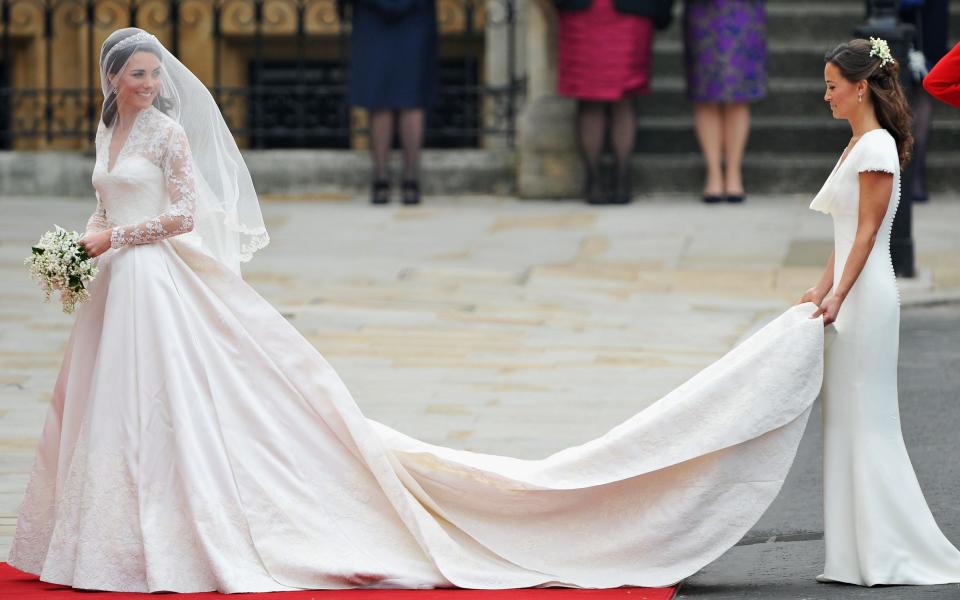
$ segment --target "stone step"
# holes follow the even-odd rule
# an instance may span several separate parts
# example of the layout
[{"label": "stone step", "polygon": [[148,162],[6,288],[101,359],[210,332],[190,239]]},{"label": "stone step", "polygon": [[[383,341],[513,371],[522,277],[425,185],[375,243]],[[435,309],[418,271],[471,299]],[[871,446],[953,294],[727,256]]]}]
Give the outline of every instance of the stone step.
[{"label": "stone step", "polygon": [[[744,182],[748,193],[772,193],[807,194],[812,199],[835,165],[836,156],[828,157],[822,154],[774,154],[752,153],[744,159]],[[680,193],[698,195],[702,191],[703,173],[703,159],[697,154],[673,155],[638,155],[634,161],[634,191],[640,195],[658,193]],[[960,162],[960,152],[932,154],[928,159],[927,172],[929,189],[932,194],[960,190],[960,177],[957,172],[957,166]]]},{"label": "stone step", "polygon": [[[801,41],[819,40],[828,46],[853,38],[853,30],[864,23],[866,13],[865,2],[788,2],[768,3],[766,7],[768,39],[782,42],[790,40]],[[951,15],[949,31],[960,31],[960,11],[954,10]],[[668,36],[675,30],[680,31],[681,20],[677,19],[669,30],[663,33]]]},{"label": "stone step", "polygon": [[[829,156],[838,154],[846,145],[851,134],[847,122],[832,119],[828,114],[821,117],[793,117],[789,118],[761,117],[752,119],[747,152],[800,153],[824,153]],[[699,147],[695,136],[693,119],[689,117],[678,117],[672,118],[650,115],[639,120],[636,149],[639,153],[662,154],[679,154],[697,152]],[[930,152],[949,152],[960,148],[960,120],[935,120],[929,146]]]},{"label": "stone step", "polygon": [[[753,115],[760,116],[798,115],[812,116],[829,114],[827,105],[823,99],[824,87],[822,80],[814,78],[799,78],[771,77],[768,83],[768,94],[766,98],[753,104]],[[653,78],[650,94],[638,97],[637,103],[640,115],[680,116],[692,114],[692,104],[687,100],[685,79],[682,74]],[[946,120],[960,120],[960,111],[940,102],[934,101],[934,118]]]},{"label": "stone step", "polygon": [[[768,77],[778,77],[822,80],[824,62],[823,58],[830,45],[813,42],[789,42],[771,41],[768,45]],[[682,76],[685,72],[684,52],[682,43],[675,39],[663,39],[656,42],[654,48],[652,76],[654,80],[664,77]]]},{"label": "stone step", "polygon": [[[822,84],[825,53],[831,48],[833,42],[801,41],[781,41],[777,40],[768,42],[767,53],[767,75],[771,78],[781,78],[814,80]],[[653,53],[652,76],[654,81],[663,77],[682,77],[685,73],[684,51],[682,41],[675,39],[662,39],[655,43]]]},{"label": "stone step", "polygon": [[[769,81],[768,96],[752,105],[752,115],[759,117],[791,117],[797,115],[813,117],[820,116],[830,117],[829,109],[823,99],[824,87],[823,82],[816,79],[797,79],[774,77]],[[652,82],[650,94],[638,97],[637,106],[639,115],[673,117],[692,115],[693,105],[687,100],[685,80],[680,76],[654,78]],[[947,121],[952,120],[960,120],[960,111],[940,102],[934,101],[934,118]]]},{"label": "stone step", "polygon": [[[370,182],[370,161],[366,152],[343,150],[244,151],[258,191],[266,201],[271,197],[334,201],[356,194],[366,195]],[[516,179],[517,156],[510,151],[452,150],[426,150],[423,155],[421,182],[427,195],[512,194]],[[89,176],[93,165],[93,157],[71,152],[13,152],[0,153],[0,197],[33,196],[94,198]],[[744,159],[744,176],[748,193],[799,193],[813,196],[833,168],[837,153],[771,153],[751,152]],[[640,195],[656,193],[678,193],[698,195],[702,186],[703,163],[699,153],[680,154],[638,154],[634,156],[635,191]],[[928,178],[931,192],[960,192],[960,152],[938,152],[928,158]],[[398,172],[399,163],[395,163],[393,173]]]},{"label": "stone step", "polygon": [[[368,152],[353,150],[243,150],[243,156],[252,174],[258,194],[293,194],[308,197],[320,196],[334,199],[345,192],[366,191],[370,186],[371,162]],[[0,151],[0,197],[26,196],[93,197],[90,177],[94,164],[93,154],[68,151]],[[422,154],[422,176],[425,192],[437,194],[458,194],[469,193],[502,194],[510,193],[515,185],[516,153],[510,150],[428,150]],[[393,152],[392,171],[395,175],[400,172],[399,152]]]}]

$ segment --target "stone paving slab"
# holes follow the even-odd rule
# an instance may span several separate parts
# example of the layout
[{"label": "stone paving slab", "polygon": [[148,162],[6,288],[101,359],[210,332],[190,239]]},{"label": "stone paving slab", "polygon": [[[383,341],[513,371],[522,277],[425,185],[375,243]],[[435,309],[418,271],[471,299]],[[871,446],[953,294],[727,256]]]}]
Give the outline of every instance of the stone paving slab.
[{"label": "stone paving slab", "polygon": [[[654,197],[623,207],[590,207],[574,202],[527,202],[505,197],[428,197],[421,207],[371,207],[363,200],[329,196],[324,200],[264,198],[263,210],[273,242],[245,268],[245,277],[335,366],[367,415],[421,439],[458,448],[533,458],[594,438],[657,399],[730,349],[737,341],[786,308],[818,278],[821,268],[814,259],[828,248],[832,233],[829,217],[806,209],[809,197],[753,197],[743,206],[705,206],[685,198]],[[72,320],[54,304],[45,305],[22,265],[30,244],[55,223],[80,230],[92,208],[92,199],[0,198],[0,413],[0,559],[5,558],[35,446]],[[960,196],[915,208],[915,230],[921,278],[901,284],[904,301],[951,298],[960,290]]]}]

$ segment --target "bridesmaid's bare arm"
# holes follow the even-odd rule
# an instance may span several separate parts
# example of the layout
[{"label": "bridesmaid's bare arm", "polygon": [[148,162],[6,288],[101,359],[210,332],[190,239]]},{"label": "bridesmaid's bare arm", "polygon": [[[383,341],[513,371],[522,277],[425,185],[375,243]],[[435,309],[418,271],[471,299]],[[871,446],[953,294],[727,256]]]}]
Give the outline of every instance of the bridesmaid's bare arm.
[{"label": "bridesmaid's bare arm", "polygon": [[886,212],[893,185],[893,175],[889,172],[867,171],[859,173],[860,195],[857,232],[849,255],[847,259],[839,282],[836,286],[832,295],[824,301],[813,316],[817,317],[823,314],[825,325],[836,320],[842,303],[859,276],[875,244],[878,231]]}]

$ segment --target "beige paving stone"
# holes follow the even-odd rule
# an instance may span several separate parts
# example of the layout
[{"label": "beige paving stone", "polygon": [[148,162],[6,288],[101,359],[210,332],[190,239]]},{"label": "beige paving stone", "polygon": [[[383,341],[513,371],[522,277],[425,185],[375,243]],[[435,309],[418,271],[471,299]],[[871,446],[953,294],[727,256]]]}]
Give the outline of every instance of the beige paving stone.
[{"label": "beige paving stone", "polygon": [[768,293],[773,287],[775,276],[775,271],[771,269],[732,270],[728,269],[679,269],[672,272],[672,284],[668,291],[685,292],[701,292],[708,291],[715,294],[724,294],[750,296],[762,295]]},{"label": "beige paving stone", "polygon": [[783,261],[783,267],[819,267],[822,269],[826,264],[833,250],[832,240],[826,239],[816,239],[812,240],[802,239],[796,239],[791,242],[786,256]]},{"label": "beige paving stone", "polygon": [[596,221],[596,215],[590,212],[579,211],[555,214],[508,216],[498,218],[492,226],[492,230],[515,229],[532,229],[536,228],[553,229],[582,229],[593,225]]},{"label": "beige paving stone", "polygon": [[[569,202],[530,202],[501,197],[426,198],[423,207],[370,207],[364,198],[348,199],[334,193],[267,198],[262,207],[273,242],[244,268],[246,279],[332,363],[367,416],[425,441],[476,451],[530,458],[541,457],[600,435],[675,388],[792,303],[821,273],[816,254],[828,246],[833,231],[828,217],[808,210],[809,197],[753,197],[743,206],[706,207],[697,202],[668,197],[647,199],[625,207],[591,207]],[[80,230],[93,207],[90,200],[0,198],[0,334],[0,560],[5,556],[72,320],[54,304],[42,305],[36,285],[27,278],[21,262],[30,244],[54,223]],[[925,289],[960,288],[960,198],[938,199],[914,210],[918,263],[928,276],[917,284]]]},{"label": "beige paving stone", "polygon": [[822,274],[825,264],[817,266],[785,266],[777,271],[774,285],[777,290],[785,293],[790,297],[794,296],[798,298],[809,288],[813,286]]}]

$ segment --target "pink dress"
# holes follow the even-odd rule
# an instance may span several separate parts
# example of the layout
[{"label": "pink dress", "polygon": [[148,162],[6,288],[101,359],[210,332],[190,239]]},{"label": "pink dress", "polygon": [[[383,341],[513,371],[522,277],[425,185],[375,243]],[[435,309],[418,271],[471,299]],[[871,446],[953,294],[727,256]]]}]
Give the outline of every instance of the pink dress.
[{"label": "pink dress", "polygon": [[643,94],[649,91],[652,45],[654,29],[653,19],[617,12],[611,0],[593,0],[589,8],[582,11],[559,10],[558,23],[558,94],[584,100],[615,101],[629,95]]}]

